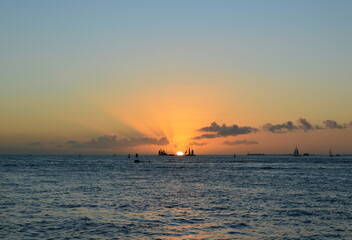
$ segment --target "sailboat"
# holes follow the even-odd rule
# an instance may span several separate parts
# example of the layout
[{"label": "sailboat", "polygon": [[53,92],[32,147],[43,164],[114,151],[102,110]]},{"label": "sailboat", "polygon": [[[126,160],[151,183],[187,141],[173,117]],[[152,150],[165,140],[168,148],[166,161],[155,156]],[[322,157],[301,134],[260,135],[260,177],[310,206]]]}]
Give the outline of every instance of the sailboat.
[{"label": "sailboat", "polygon": [[293,156],[301,156],[299,153],[297,146],[296,147],[294,150]]},{"label": "sailboat", "polygon": [[333,157],[332,150],[330,149],[329,153],[329,157]]},{"label": "sailboat", "polygon": [[186,150],[184,156],[197,156],[194,154],[194,150],[190,148]]}]

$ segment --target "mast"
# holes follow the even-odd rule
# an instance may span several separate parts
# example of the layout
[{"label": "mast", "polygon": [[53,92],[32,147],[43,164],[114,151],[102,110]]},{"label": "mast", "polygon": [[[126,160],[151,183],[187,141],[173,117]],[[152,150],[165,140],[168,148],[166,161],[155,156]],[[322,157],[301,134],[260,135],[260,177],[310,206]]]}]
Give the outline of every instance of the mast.
[{"label": "mast", "polygon": [[296,148],[294,150],[293,156],[300,156],[299,151],[296,145]]}]

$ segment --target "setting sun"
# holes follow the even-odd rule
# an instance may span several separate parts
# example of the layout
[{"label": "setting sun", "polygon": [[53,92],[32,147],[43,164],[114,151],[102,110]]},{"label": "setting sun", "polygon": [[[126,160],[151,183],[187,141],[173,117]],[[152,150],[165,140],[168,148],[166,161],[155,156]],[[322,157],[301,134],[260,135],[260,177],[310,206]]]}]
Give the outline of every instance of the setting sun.
[{"label": "setting sun", "polygon": [[185,154],[181,151],[179,151],[175,154],[178,156],[183,156]]}]

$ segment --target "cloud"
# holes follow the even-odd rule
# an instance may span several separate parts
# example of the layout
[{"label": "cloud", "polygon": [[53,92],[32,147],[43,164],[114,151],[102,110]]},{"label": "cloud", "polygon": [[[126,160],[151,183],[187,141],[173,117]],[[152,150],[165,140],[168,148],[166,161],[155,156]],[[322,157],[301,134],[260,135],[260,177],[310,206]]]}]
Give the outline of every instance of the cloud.
[{"label": "cloud", "polygon": [[69,140],[65,143],[67,144],[74,145],[72,144],[77,144],[78,142],[74,140]]},{"label": "cloud", "polygon": [[292,123],[294,122],[289,121],[285,123],[281,124],[276,124],[274,125],[270,123],[263,125],[262,129],[273,133],[285,133],[294,131],[299,130],[303,130],[306,132],[312,130],[333,129],[345,129],[349,127],[352,127],[352,121],[348,123],[343,124],[339,124],[334,120],[327,120],[323,121],[324,125],[324,127],[317,125],[314,126],[305,119],[300,117],[297,121],[297,126]]},{"label": "cloud", "polygon": [[208,144],[205,142],[200,143],[196,142],[193,142],[188,145],[193,146],[204,146]]},{"label": "cloud", "polygon": [[259,144],[259,142],[258,141],[250,140],[237,140],[235,141],[225,141],[224,140],[223,145],[248,145]]},{"label": "cloud", "polygon": [[27,143],[29,144],[27,145],[35,146],[43,144],[42,143],[38,141],[36,142]]},{"label": "cloud", "polygon": [[199,129],[199,131],[206,132],[216,132],[220,131],[221,127],[215,122],[213,122],[209,125],[211,126],[204,127]]},{"label": "cloud", "polygon": [[303,118],[299,118],[297,121],[298,125],[299,128],[304,130],[305,131],[313,130],[316,128],[312,126],[307,120]]},{"label": "cloud", "polygon": [[249,127],[245,126],[246,127],[241,127],[237,125],[227,126],[224,124],[220,126],[216,122],[212,122],[210,125],[199,129],[198,131],[203,132],[211,132],[211,134],[205,134],[192,138],[197,140],[207,138],[227,137],[228,136],[235,136],[243,134],[247,134],[258,131],[256,128]]},{"label": "cloud", "polygon": [[300,117],[297,121],[297,126],[295,125],[290,121],[287,122],[282,124],[278,124],[274,125],[270,123],[265,124],[262,128],[263,130],[268,131],[274,133],[285,133],[294,131],[299,130],[303,130],[306,132],[312,130],[333,129],[345,129],[349,127],[352,127],[352,122],[351,122],[347,124],[339,124],[334,120],[329,120],[323,121],[324,125],[324,127],[317,125],[314,126],[305,119]]},{"label": "cloud", "polygon": [[347,124],[342,125],[338,124],[335,120],[327,120],[323,121],[323,122],[326,128],[331,129],[343,129],[347,128]]},{"label": "cloud", "polygon": [[263,130],[268,131],[274,133],[286,133],[292,131],[298,130],[299,129],[298,127],[294,125],[292,121],[289,121],[282,124],[278,124],[274,125],[270,123],[263,125]]},{"label": "cloud", "polygon": [[126,139],[128,138],[126,138],[118,139],[115,135],[109,136],[111,135],[104,135],[90,141],[82,143],[77,143],[72,146],[75,148],[85,148],[106,149],[110,149],[120,147],[134,147],[144,145],[157,145],[161,146],[168,145],[169,141],[166,137],[162,137],[158,139],[156,138],[143,137]]},{"label": "cloud", "polygon": [[195,140],[197,140],[206,139],[219,137],[215,134],[202,134],[202,135],[194,137],[192,138]]}]

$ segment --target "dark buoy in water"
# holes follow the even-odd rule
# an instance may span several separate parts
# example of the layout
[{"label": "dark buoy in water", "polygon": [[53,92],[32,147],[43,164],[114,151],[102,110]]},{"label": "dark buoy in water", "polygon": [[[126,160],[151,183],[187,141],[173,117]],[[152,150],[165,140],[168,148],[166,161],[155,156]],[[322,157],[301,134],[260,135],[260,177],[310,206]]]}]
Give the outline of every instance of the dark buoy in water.
[{"label": "dark buoy in water", "polygon": [[132,157],[130,156],[132,155],[128,154],[128,158]]},{"label": "dark buoy in water", "polygon": [[234,154],[233,156],[235,159],[236,155],[236,154]]}]

